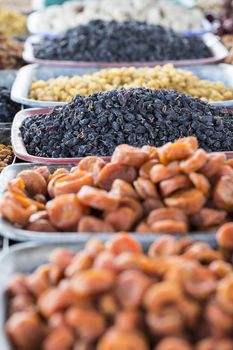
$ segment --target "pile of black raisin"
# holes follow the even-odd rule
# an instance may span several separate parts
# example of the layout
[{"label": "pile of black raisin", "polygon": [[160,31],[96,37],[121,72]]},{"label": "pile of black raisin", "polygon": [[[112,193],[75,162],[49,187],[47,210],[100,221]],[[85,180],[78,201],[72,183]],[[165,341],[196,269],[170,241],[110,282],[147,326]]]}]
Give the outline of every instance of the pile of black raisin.
[{"label": "pile of black raisin", "polygon": [[20,129],[28,153],[36,156],[53,157],[81,157],[91,155],[97,155],[104,156],[111,155],[117,145],[125,143],[136,146],[150,145],[159,146],[184,136],[194,135],[198,138],[200,147],[208,151],[226,151],[233,150],[233,115],[218,107],[214,107],[202,101],[174,91],[164,90],[154,90],[143,88],[122,89],[96,93],[87,97],[77,96],[69,104],[55,108],[50,114],[36,115],[25,119]]},{"label": "pile of black raisin", "polygon": [[158,25],[153,25],[135,21],[129,21],[123,22],[95,20],[86,25],[82,25],[68,31],[60,37],[56,38],[43,40],[39,43],[34,45],[34,56],[41,59],[60,60],[84,61],[125,62],[131,62],[175,60],[195,59],[211,57],[212,53],[200,37],[186,37],[171,30]]},{"label": "pile of black raisin", "polygon": [[6,87],[0,87],[0,122],[12,122],[16,113],[20,110],[20,104],[13,102],[10,97],[10,92],[8,88]]}]

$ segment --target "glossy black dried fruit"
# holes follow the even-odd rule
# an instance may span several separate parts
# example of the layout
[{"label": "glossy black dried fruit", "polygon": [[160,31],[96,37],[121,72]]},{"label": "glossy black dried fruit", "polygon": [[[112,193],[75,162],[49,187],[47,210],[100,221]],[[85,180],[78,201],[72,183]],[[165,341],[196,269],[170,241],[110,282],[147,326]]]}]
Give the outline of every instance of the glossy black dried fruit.
[{"label": "glossy black dried fruit", "polygon": [[[13,102],[10,97],[10,92],[8,88],[6,87],[0,87],[0,122],[12,122],[16,113],[20,110],[20,104]],[[3,142],[2,139],[1,142]]]},{"label": "glossy black dried fruit", "polygon": [[118,62],[131,62],[175,60],[195,59],[211,57],[212,53],[200,37],[189,37],[176,33],[172,30],[158,25],[147,24],[143,22],[131,21],[121,22],[96,20],[90,22],[86,25],[82,25],[68,31],[64,34],[57,38],[42,40],[38,44],[34,44],[34,56],[41,59],[59,60]]},{"label": "glossy black dried fruit", "polygon": [[150,145],[161,146],[167,142],[175,140],[180,137],[193,135],[198,137],[199,146],[208,151],[228,151],[233,150],[233,114],[221,108],[212,106],[200,100],[173,91],[163,90],[152,90],[144,88],[132,89],[123,89],[98,93],[85,97],[78,95],[68,104],[62,107],[56,107],[50,114],[38,115],[25,119],[20,129],[28,153],[38,156],[51,157],[81,157],[91,155],[109,156],[118,144],[125,143],[136,146]]}]

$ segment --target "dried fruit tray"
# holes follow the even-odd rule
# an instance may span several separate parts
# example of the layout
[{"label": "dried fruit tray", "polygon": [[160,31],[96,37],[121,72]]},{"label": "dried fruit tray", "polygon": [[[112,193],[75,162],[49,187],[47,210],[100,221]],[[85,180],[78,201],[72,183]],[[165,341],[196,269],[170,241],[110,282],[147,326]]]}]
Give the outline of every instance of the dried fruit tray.
[{"label": "dried fruit tray", "polygon": [[[28,162],[46,164],[75,164],[79,163],[82,158],[78,157],[70,158],[52,158],[40,157],[34,156],[29,154],[26,149],[20,131],[20,127],[24,119],[25,119],[36,114],[43,114],[52,111],[52,108],[40,108],[36,109],[26,109],[21,111],[17,113],[12,124],[11,135],[12,144],[16,157]],[[111,158],[108,157],[102,157],[107,161]]]},{"label": "dried fruit tray", "polygon": [[[30,64],[20,69],[11,90],[11,99],[26,106],[39,108],[44,107],[52,107],[65,104],[65,102],[46,101],[34,100],[28,97],[31,84],[33,80],[46,80],[60,76],[69,76],[82,75],[98,71],[98,68],[82,68],[54,67],[42,66],[35,64]],[[186,66],[182,67],[182,69],[190,71],[201,79],[206,79],[215,82],[220,81],[228,87],[233,89],[233,66],[225,64],[221,64],[217,65],[208,65]],[[210,103],[213,105],[228,107],[228,108],[233,107],[233,100],[229,100]]]},{"label": "dried fruit tray", "polygon": [[[55,233],[41,232],[34,232],[18,228],[6,220],[0,217],[0,232],[4,237],[18,241],[35,241],[43,243],[62,243],[66,242],[73,243],[77,242],[80,243],[85,243],[89,239],[93,237],[93,233],[79,233],[69,232],[63,233],[59,232]],[[35,165],[22,163],[11,165],[4,169],[0,177],[0,200],[2,195],[6,191],[8,182],[16,177],[18,173],[24,170],[33,169]],[[143,244],[150,244],[157,238],[161,235],[153,233],[147,234],[142,235],[142,234],[133,233],[134,237],[138,240]],[[215,242],[215,233],[209,232],[206,234],[202,232],[195,232],[195,234],[192,234],[192,238],[196,240],[202,240],[210,242]],[[105,241],[111,238],[112,234],[106,233],[101,233],[99,234],[94,234],[100,239]],[[52,172],[59,167],[55,165],[54,166],[50,165],[49,168]]]},{"label": "dried fruit tray", "polygon": [[[37,26],[39,19],[43,13],[44,12],[43,10],[39,10],[32,13],[28,16],[27,20],[27,24],[28,30],[31,34],[36,35],[40,35],[44,37],[48,37],[50,38],[59,36],[60,33],[54,32],[55,31],[46,32],[42,30],[40,31]],[[189,30],[180,32],[181,34],[189,36],[200,35],[210,32],[212,28],[211,24],[208,20],[204,19],[202,23],[202,27],[193,30]]]},{"label": "dried fruit tray", "polygon": [[194,65],[201,64],[211,64],[219,62],[226,58],[228,54],[228,50],[224,46],[217,38],[217,37],[210,33],[202,35],[203,40],[210,49],[211,49],[213,56],[208,58],[187,60],[172,61],[162,61],[140,62],[114,62],[116,63],[100,62],[65,61],[51,60],[45,60],[34,57],[33,44],[37,43],[41,40],[41,36],[37,36],[37,35],[29,37],[26,41],[25,44],[23,56],[24,60],[31,63],[36,63],[55,66],[87,68],[92,67],[97,67],[99,68],[131,66],[141,67],[148,66],[163,65],[168,63],[172,63],[176,66]]},{"label": "dried fruit tray", "polygon": [[[7,283],[12,275],[15,273],[25,273],[30,272],[48,260],[49,255],[52,250],[56,248],[56,244],[46,245],[41,246],[34,243],[25,243],[12,246],[9,250],[0,254],[0,307],[1,311],[0,316],[0,342],[2,350],[12,350],[12,346],[8,340],[5,331],[5,323],[7,312],[7,300],[5,291],[6,289]],[[61,246],[71,251],[76,251],[81,250],[82,246],[78,244],[65,244]]]},{"label": "dried fruit tray", "polygon": [[[22,110],[16,114],[13,123],[11,131],[11,139],[14,152],[17,157],[25,161],[33,163],[50,164],[75,164],[79,163],[82,158],[78,157],[68,158],[54,158],[40,157],[32,155],[28,153],[24,144],[20,130],[20,126],[21,126],[23,121],[27,118],[39,114],[44,114],[49,112],[53,110],[53,108],[34,108]],[[231,152],[223,152],[228,156],[233,156],[233,151]],[[109,161],[111,157],[102,157],[104,160]]]},{"label": "dried fruit tray", "polygon": [[[7,312],[7,300],[5,290],[6,292],[7,283],[12,275],[16,273],[29,273],[41,265],[48,261],[50,253],[57,247],[57,244],[50,244],[42,245],[34,243],[22,243],[11,247],[9,250],[0,254],[0,311],[1,309],[0,318],[0,342],[2,350],[13,350],[7,338],[5,331],[5,323]],[[83,244],[72,244],[67,242],[61,245],[62,247],[71,251],[76,252],[82,249]],[[205,242],[207,242],[214,247],[216,247],[215,240],[209,240],[209,236],[205,235],[201,235],[196,238],[193,237],[194,240],[199,240]],[[147,249],[148,244],[144,245],[144,249]]]}]

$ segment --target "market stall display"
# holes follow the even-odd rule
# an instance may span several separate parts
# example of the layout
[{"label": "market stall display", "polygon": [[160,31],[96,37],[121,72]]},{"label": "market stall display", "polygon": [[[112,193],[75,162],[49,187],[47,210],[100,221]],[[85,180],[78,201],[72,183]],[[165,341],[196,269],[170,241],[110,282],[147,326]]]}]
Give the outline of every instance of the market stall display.
[{"label": "market stall display", "polygon": [[[233,65],[219,63],[225,61],[232,64],[233,2],[228,0],[218,9],[219,1],[168,0],[80,0],[31,14],[28,23],[31,30],[42,34],[26,38],[25,14],[16,14],[16,5],[26,4],[26,0],[13,1],[6,2],[7,10],[3,9],[4,0],[0,1],[0,249],[0,308],[0,349],[6,350],[233,350],[233,264]],[[22,67],[12,87],[12,83],[17,71],[26,62],[38,63]],[[38,244],[16,245],[16,241],[33,241]],[[211,14],[196,8],[200,5],[211,10]],[[205,27],[204,14],[213,27]],[[3,252],[15,244],[9,255]],[[41,107],[28,110],[29,106]],[[202,33],[211,29],[212,33]]]},{"label": "market stall display", "polygon": [[197,137],[201,147],[208,151],[232,151],[233,145],[232,129],[233,125],[232,112],[220,107],[214,107],[200,100],[169,90],[154,90],[143,88],[133,89],[123,89],[97,93],[84,97],[78,95],[68,104],[48,110],[44,109],[24,111],[19,112],[14,121],[12,139],[16,154],[22,141],[28,155],[47,158],[51,162],[55,158],[70,158],[70,162],[74,161],[73,157],[83,157],[88,155],[111,156],[116,146],[124,143],[140,147],[147,144],[154,146],[160,146],[170,141],[174,141],[180,137],[193,135]]},{"label": "market stall display", "polygon": [[103,232],[116,232],[123,231],[136,232],[143,234],[152,232],[159,233],[170,233],[183,235],[196,230],[208,231],[230,219],[233,208],[232,194],[233,180],[232,160],[227,161],[224,153],[207,153],[202,149],[198,149],[197,140],[193,137],[187,137],[158,148],[147,146],[140,148],[124,145],[117,146],[109,163],[98,157],[84,157],[79,164],[71,169],[58,167],[52,174],[48,166],[33,168],[19,172],[15,178],[9,181],[6,192],[2,194],[1,203],[1,216],[13,224],[29,231],[42,232]]},{"label": "market stall display", "polygon": [[200,79],[191,72],[176,68],[171,65],[158,66],[151,68],[137,68],[133,67],[127,68],[123,68],[103,69],[97,72],[80,76],[60,76],[56,78],[45,81],[41,80],[33,80],[29,92],[29,98],[33,100],[61,102],[69,102],[78,94],[83,96],[102,91],[107,91],[120,88],[133,88],[146,87],[152,89],[166,89],[175,90],[189,95],[195,98],[200,98],[206,101],[222,101],[233,100],[233,88],[228,88],[221,82],[214,83],[207,80]]},{"label": "market stall display", "polygon": [[9,69],[18,68],[24,65],[24,61],[22,57],[23,49],[23,44],[15,39],[0,33],[0,69]]},{"label": "market stall display", "polygon": [[120,1],[116,0],[111,0],[111,3],[107,0],[86,0],[84,1],[76,1],[68,2],[60,6],[52,6],[40,11],[31,14],[28,19],[28,28],[32,34],[58,34],[81,24],[86,24],[90,21],[95,19],[123,21],[131,20],[144,21],[151,24],[159,24],[181,32],[194,32],[200,33],[206,31],[203,27],[204,15],[198,8],[188,9],[166,0],[149,0],[145,1],[129,0]]},{"label": "market stall display", "polygon": [[165,28],[161,26],[151,25],[141,22],[133,21],[128,21],[120,23],[113,21],[96,20],[92,21],[85,25],[81,25],[68,31],[57,38],[45,39],[41,39],[39,43],[33,45],[34,56],[39,59],[95,62],[137,62],[194,59],[207,58],[211,57],[212,53],[203,40],[198,37],[188,37],[177,34],[173,31]]},{"label": "market stall display", "polygon": [[[8,312],[5,326],[6,332],[13,346],[24,350],[33,348],[36,343],[38,349],[52,350],[62,343],[64,349],[79,348],[91,350],[122,349],[142,350],[195,349],[211,349],[216,345],[221,349],[231,350],[233,346],[232,332],[233,328],[233,313],[231,295],[233,280],[233,273],[231,260],[232,252],[232,245],[214,250],[208,243],[196,242],[186,238],[176,241],[172,236],[165,236],[151,245],[147,252],[143,252],[143,247],[129,236],[122,234],[104,244],[95,239],[88,242],[84,248],[76,250],[64,247],[42,251],[41,247],[34,248],[34,257],[41,251],[45,259],[37,265],[32,265],[33,270],[29,274],[25,270],[15,269],[18,273],[5,279],[4,286],[7,290],[8,300]],[[219,242],[223,242],[221,232]],[[229,258],[224,254],[228,250]]]}]

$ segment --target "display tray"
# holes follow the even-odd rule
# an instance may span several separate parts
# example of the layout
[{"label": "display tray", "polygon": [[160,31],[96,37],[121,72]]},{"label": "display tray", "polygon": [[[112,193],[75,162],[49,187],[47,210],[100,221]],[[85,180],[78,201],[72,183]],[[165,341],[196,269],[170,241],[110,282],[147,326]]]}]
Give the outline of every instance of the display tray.
[{"label": "display tray", "polygon": [[[48,258],[51,251],[57,247],[56,243],[53,245],[46,245],[40,246],[34,243],[25,243],[13,246],[8,250],[0,254],[0,320],[0,338],[1,350],[11,350],[13,349],[7,337],[5,330],[5,322],[7,315],[7,298],[6,291],[7,283],[12,275],[15,273],[28,273],[36,269],[40,265],[48,261]],[[83,247],[78,244],[63,244],[62,246],[67,249],[71,251],[78,251]]]},{"label": "display tray", "polygon": [[[38,35],[49,38],[58,37],[61,33],[54,31],[47,31],[39,30],[37,26],[38,21],[40,20],[40,16],[44,13],[44,10],[40,10],[32,13],[28,16],[27,21],[27,27],[29,32],[34,35]],[[189,36],[203,35],[203,34],[211,32],[212,28],[211,24],[208,20],[204,19],[203,19],[201,27],[196,29],[191,30],[181,31],[180,33],[184,35]],[[68,28],[71,29],[73,28]]]},{"label": "display tray", "polygon": [[[98,68],[85,68],[49,67],[36,64],[30,64],[20,69],[11,90],[11,99],[26,106],[39,108],[46,107],[52,107],[65,104],[65,102],[47,101],[35,100],[28,97],[31,85],[33,80],[47,80],[52,78],[56,78],[60,76],[68,76],[83,75],[95,72],[99,70]],[[181,68],[185,70],[190,71],[199,78],[209,80],[213,82],[222,82],[228,87],[233,89],[233,65],[220,64],[218,65],[208,65],[186,66]],[[223,101],[211,102],[212,105],[233,108],[233,100]]]},{"label": "display tray", "polygon": [[33,44],[38,43],[42,37],[35,35],[28,38],[25,43],[23,55],[24,60],[30,63],[36,63],[55,66],[87,68],[92,67],[104,68],[113,67],[127,67],[131,66],[142,67],[148,66],[163,65],[168,63],[172,63],[176,66],[195,65],[200,64],[211,64],[215,63],[220,62],[228,56],[228,51],[223,44],[219,41],[217,37],[210,33],[202,35],[203,40],[206,44],[211,50],[213,56],[208,58],[187,60],[171,61],[168,60],[164,61],[138,62],[115,62],[111,63],[107,62],[94,62],[72,61],[63,61],[53,60],[39,59],[34,56],[33,48]]},{"label": "display tray", "polygon": [[[57,244],[51,244],[43,245],[32,243],[22,243],[11,247],[9,250],[0,254],[0,311],[1,309],[0,318],[0,342],[2,350],[12,350],[11,346],[6,335],[5,328],[5,322],[7,315],[7,299],[6,290],[7,284],[12,275],[16,273],[29,273],[36,269],[38,266],[48,262],[49,256],[52,251],[57,248]],[[60,246],[71,251],[76,252],[83,248],[83,244],[71,244],[66,242]],[[216,244],[215,240],[209,240],[209,237],[206,235],[201,235],[197,238],[193,237],[194,240],[197,240],[211,244],[215,248]],[[143,245],[145,251],[148,247],[148,244]]]},{"label": "display tray", "polygon": [[[67,158],[53,158],[41,157],[30,155],[27,151],[25,146],[21,135],[20,128],[24,119],[33,115],[43,113],[47,113],[53,110],[53,108],[36,108],[38,109],[32,108],[34,109],[28,109],[22,110],[16,114],[12,125],[11,134],[12,145],[16,156],[17,157],[25,161],[34,163],[51,164],[77,164],[83,159],[79,157]],[[109,161],[111,157],[102,157],[104,160]]]},{"label": "display tray", "polygon": [[[11,139],[14,152],[16,157],[20,158],[22,160],[33,163],[50,164],[76,164],[80,162],[83,158],[78,157],[64,158],[56,158],[40,157],[32,155],[28,153],[24,144],[20,130],[20,126],[21,126],[23,121],[27,118],[39,114],[44,114],[52,111],[54,109],[51,107],[49,108],[34,108],[22,110],[17,113],[14,119],[11,131]],[[233,151],[228,152],[223,152],[228,156],[233,157]],[[109,162],[110,158],[111,157],[100,157]]]},{"label": "display tray", "polygon": [[[89,239],[98,236],[98,238],[104,241],[109,239],[117,233],[113,234],[105,233],[81,233],[67,232],[63,233],[61,232],[53,233],[34,232],[18,228],[0,216],[0,232],[4,237],[18,241],[34,241],[44,243],[62,243],[66,242],[73,243],[77,242],[80,243],[85,243]],[[8,182],[16,177],[18,173],[24,170],[29,170],[34,168],[35,164],[20,163],[11,165],[4,169],[0,176],[0,201],[3,194],[7,189]],[[141,234],[136,233],[132,233],[135,238],[143,244],[150,244],[157,238],[161,236],[161,235],[155,233]],[[204,232],[196,232],[191,234],[192,238],[196,240],[201,240],[211,242],[213,243],[215,240],[215,232],[202,233]],[[50,165],[49,168],[52,171],[56,170],[59,167],[55,165]],[[178,234],[177,237],[181,237]],[[40,164],[36,164],[39,166]]]}]

